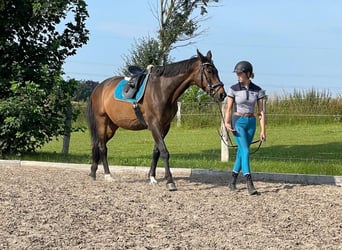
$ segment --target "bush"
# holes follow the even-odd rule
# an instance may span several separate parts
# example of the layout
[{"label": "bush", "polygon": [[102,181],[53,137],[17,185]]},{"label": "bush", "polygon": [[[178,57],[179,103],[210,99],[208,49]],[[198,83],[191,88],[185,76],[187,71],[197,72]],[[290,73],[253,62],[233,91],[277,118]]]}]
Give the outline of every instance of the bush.
[{"label": "bush", "polygon": [[272,123],[276,125],[285,124],[285,125],[292,124],[322,124],[332,122],[341,121],[342,113],[342,99],[339,97],[333,98],[329,92],[325,91],[320,92],[314,89],[307,91],[302,91],[294,90],[294,92],[290,94],[285,94],[282,96],[276,96],[267,102],[268,123]]},{"label": "bush", "polygon": [[1,121],[0,128],[0,153],[27,152],[32,152],[36,148],[41,147],[44,143],[48,141],[51,135],[46,133],[44,128],[52,125],[48,122],[48,118],[43,110],[45,109],[44,104],[44,100],[45,94],[44,90],[40,89],[38,85],[27,81],[23,87],[20,83],[11,82],[13,95],[12,96],[0,102],[0,117]]},{"label": "bush", "polygon": [[67,128],[65,123],[67,119],[72,120],[76,119],[78,112],[76,106],[69,112],[71,105],[71,98],[70,93],[74,92],[75,81],[69,80],[68,82],[61,80],[48,93],[37,84],[30,82],[21,83],[17,82],[11,82],[11,95],[7,98],[2,99],[0,103],[0,155],[5,154],[28,152],[32,152],[39,148],[56,136],[64,135]]}]

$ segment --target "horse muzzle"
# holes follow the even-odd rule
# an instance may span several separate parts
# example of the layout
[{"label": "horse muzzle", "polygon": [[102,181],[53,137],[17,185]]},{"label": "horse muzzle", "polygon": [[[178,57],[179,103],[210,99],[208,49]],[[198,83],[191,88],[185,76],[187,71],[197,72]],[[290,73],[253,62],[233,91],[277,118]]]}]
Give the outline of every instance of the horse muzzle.
[{"label": "horse muzzle", "polygon": [[215,102],[223,102],[227,95],[224,89],[224,84],[221,82],[218,83],[214,84],[210,87],[210,96],[212,96],[213,97]]}]

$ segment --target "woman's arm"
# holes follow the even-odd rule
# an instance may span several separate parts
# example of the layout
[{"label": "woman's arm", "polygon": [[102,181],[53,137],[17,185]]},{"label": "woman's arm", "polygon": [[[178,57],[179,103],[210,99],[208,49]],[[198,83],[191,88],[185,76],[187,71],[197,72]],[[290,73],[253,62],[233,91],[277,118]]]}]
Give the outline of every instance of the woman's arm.
[{"label": "woman's arm", "polygon": [[228,131],[234,131],[234,128],[231,127],[231,119],[233,111],[233,98],[229,97],[227,98],[227,102],[226,104],[227,106],[224,118],[224,122],[225,126],[226,127]]},{"label": "woman's arm", "polygon": [[260,134],[260,139],[261,141],[265,141],[266,139],[266,127],[265,122],[266,124],[266,119],[265,114],[266,116],[264,109],[264,98],[262,98],[257,101],[259,117],[260,121],[260,125],[261,129]]}]

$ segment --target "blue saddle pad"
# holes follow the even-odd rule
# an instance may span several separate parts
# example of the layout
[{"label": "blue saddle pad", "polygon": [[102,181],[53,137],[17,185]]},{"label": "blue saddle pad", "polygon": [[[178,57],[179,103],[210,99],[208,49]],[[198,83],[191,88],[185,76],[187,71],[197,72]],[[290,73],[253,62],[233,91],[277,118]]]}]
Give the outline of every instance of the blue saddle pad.
[{"label": "blue saddle pad", "polygon": [[149,77],[149,75],[148,73],[145,77],[134,98],[126,98],[123,94],[123,89],[128,80],[124,79],[121,80],[118,84],[114,90],[114,98],[117,100],[129,102],[133,103],[135,102],[139,102],[142,97],[143,97],[145,88]]}]

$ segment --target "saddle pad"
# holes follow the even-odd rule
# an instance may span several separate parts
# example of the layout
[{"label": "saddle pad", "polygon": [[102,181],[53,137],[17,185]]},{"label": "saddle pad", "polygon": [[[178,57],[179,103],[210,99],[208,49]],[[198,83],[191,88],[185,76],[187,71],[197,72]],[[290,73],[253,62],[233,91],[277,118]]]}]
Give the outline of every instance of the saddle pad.
[{"label": "saddle pad", "polygon": [[114,90],[114,98],[117,100],[129,102],[133,103],[135,102],[139,102],[142,97],[143,97],[145,88],[149,77],[149,75],[148,73],[145,77],[134,98],[126,98],[123,94],[123,89],[128,80],[122,79],[118,84]]}]

